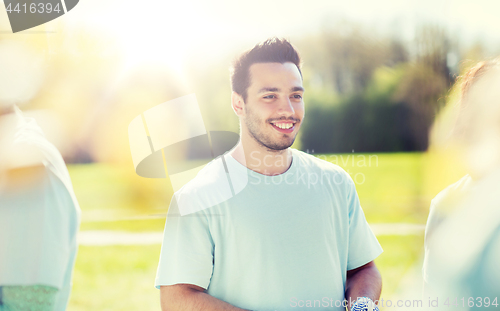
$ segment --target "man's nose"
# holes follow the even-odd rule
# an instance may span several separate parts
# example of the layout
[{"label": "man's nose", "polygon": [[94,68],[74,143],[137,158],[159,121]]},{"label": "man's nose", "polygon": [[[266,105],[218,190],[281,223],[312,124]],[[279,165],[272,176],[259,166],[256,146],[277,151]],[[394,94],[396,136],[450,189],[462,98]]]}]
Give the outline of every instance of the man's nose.
[{"label": "man's nose", "polygon": [[286,97],[281,101],[278,113],[281,115],[286,116],[290,116],[294,115],[295,112],[291,101],[288,97]]}]

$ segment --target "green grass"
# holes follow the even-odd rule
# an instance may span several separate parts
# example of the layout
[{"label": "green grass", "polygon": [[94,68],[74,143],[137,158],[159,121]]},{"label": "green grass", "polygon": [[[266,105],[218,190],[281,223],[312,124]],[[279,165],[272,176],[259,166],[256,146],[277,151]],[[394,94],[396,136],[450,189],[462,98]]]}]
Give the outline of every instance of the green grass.
[{"label": "green grass", "polygon": [[423,254],[423,234],[421,235],[395,236],[380,236],[378,239],[384,251],[376,260],[375,262],[381,273],[383,281],[383,288],[381,297],[385,299],[390,299],[398,289],[400,284],[399,283],[404,275],[410,271],[413,266],[419,262],[419,260]]},{"label": "green grass", "polygon": [[84,212],[93,211],[112,211],[117,215],[145,215],[151,213],[158,213],[158,209],[166,209],[172,193],[170,182],[166,179],[160,179],[144,178],[136,175],[133,167],[129,167],[105,164],[85,164],[83,165],[69,165],[68,167],[72,180],[76,196],[77,196],[80,206]]},{"label": "green grass", "polygon": [[461,178],[465,173],[455,159],[445,157],[441,155],[424,153],[392,153],[390,154],[353,154],[327,155],[317,156],[340,166],[348,172],[355,182],[358,194],[368,222],[373,223],[391,223],[400,222],[425,224],[431,199],[440,191],[450,184]]},{"label": "green grass", "polygon": [[147,246],[112,246],[100,247],[80,246],[75,266],[72,291],[68,311],[77,311],[100,310],[100,311],[137,310],[145,311],[152,310],[160,310],[159,303],[159,290],[154,288],[154,282],[161,245],[149,245]]},{"label": "green grass", "polygon": [[[401,222],[424,223],[426,218],[426,205],[431,198],[423,198],[422,188],[423,170],[423,155],[418,153],[408,154],[389,154],[367,155],[339,155],[345,158],[351,156],[351,160],[346,162],[338,161],[340,165],[349,173],[355,182],[359,197],[367,219],[371,223],[382,223]],[[354,165],[352,159],[355,158]]]},{"label": "green grass", "polygon": [[157,231],[163,231],[165,224],[165,218],[159,218],[155,219],[151,219],[129,220],[123,220],[104,222],[103,221],[87,222],[82,223],[80,229],[81,231],[92,230],[106,230],[129,231],[134,232]]}]

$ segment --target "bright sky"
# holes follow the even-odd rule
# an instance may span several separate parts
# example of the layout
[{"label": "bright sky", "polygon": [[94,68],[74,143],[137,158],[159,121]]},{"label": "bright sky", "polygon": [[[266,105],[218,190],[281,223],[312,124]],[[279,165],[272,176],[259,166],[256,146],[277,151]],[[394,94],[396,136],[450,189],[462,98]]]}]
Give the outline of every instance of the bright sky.
[{"label": "bright sky", "polygon": [[188,52],[203,49],[205,54],[214,56],[223,49],[247,48],[267,37],[275,35],[291,38],[317,31],[324,25],[333,25],[344,20],[351,20],[362,24],[381,33],[395,33],[410,40],[416,25],[425,22],[439,23],[445,26],[465,43],[470,43],[480,39],[496,48],[500,46],[497,36],[500,31],[500,1],[494,0],[352,0],[348,1],[316,0],[309,1],[301,0],[255,0],[249,1],[215,0],[157,1],[147,0],[137,1],[115,0],[86,0],[80,2],[77,7],[66,16],[62,17],[69,24],[85,24],[95,28],[100,32],[108,32],[117,37],[128,52],[130,61],[136,61],[146,54],[151,58],[164,58],[166,54],[171,58],[180,60]]},{"label": "bright sky", "polygon": [[[82,0],[75,8],[66,15],[59,18],[68,27],[71,34],[71,27],[87,27],[97,33],[103,33],[117,39],[126,55],[128,65],[132,66],[145,59],[164,60],[175,70],[180,70],[181,64],[186,55],[203,50],[203,54],[212,59],[224,51],[234,54],[234,50],[244,50],[268,37],[275,35],[293,39],[307,33],[314,33],[326,25],[335,25],[345,20],[357,22],[380,33],[394,33],[410,41],[416,25],[429,22],[443,25],[464,43],[472,43],[479,40],[491,46],[492,50],[498,50],[500,46],[498,35],[500,31],[500,1],[496,0],[343,0],[257,0],[245,1],[223,0],[185,0],[181,1],[149,0],[134,1],[128,0]],[[5,28],[6,14],[3,8],[0,12],[0,27]]]}]

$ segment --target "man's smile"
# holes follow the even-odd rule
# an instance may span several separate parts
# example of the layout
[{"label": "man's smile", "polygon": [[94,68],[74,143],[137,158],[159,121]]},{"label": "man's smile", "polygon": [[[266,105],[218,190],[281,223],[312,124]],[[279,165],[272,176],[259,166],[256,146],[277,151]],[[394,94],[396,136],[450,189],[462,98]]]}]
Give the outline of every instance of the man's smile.
[{"label": "man's smile", "polygon": [[271,121],[270,123],[274,129],[281,133],[288,134],[293,132],[295,128],[296,121],[288,120],[284,120],[279,121]]}]

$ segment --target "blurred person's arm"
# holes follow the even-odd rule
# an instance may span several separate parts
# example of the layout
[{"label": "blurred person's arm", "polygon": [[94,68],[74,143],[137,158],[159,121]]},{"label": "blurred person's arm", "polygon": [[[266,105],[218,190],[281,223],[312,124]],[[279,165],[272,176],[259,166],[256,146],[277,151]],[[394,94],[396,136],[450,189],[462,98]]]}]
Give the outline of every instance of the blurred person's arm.
[{"label": "blurred person's arm", "polygon": [[219,311],[239,311],[245,309],[238,308],[207,294],[203,288],[192,284],[174,284],[176,285],[160,286],[160,298],[162,311],[173,311],[177,310],[190,311],[201,310],[212,311],[210,310]]},{"label": "blurred person's arm", "polygon": [[362,266],[348,271],[347,272],[345,297],[348,301],[350,311],[351,306],[351,302],[355,302],[358,297],[368,297],[374,302],[379,300],[382,286],[382,278],[374,262],[372,261]]}]

